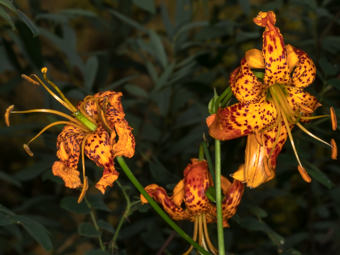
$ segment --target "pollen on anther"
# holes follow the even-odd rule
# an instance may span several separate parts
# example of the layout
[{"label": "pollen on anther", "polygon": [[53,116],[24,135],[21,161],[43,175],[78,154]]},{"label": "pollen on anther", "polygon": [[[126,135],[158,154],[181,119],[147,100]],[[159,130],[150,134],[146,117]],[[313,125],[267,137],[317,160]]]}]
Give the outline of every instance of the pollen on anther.
[{"label": "pollen on anther", "polygon": [[34,154],[31,150],[27,144],[23,144],[23,147],[25,151],[29,156],[33,157],[34,155]]},{"label": "pollen on anther", "polygon": [[330,113],[331,119],[332,129],[334,132],[337,128],[337,118],[335,112],[334,107],[330,107]]},{"label": "pollen on anther", "polygon": [[337,145],[334,139],[331,139],[331,146],[332,150],[331,157],[333,160],[337,160]]},{"label": "pollen on anther", "polygon": [[311,178],[308,174],[304,167],[303,168],[300,164],[298,167],[298,170],[301,176],[304,180],[305,181],[309,183],[311,182]]},{"label": "pollen on anther", "polygon": [[14,107],[14,105],[12,105],[8,107],[5,112],[4,117],[6,126],[9,127],[10,125],[9,116],[12,111]]}]

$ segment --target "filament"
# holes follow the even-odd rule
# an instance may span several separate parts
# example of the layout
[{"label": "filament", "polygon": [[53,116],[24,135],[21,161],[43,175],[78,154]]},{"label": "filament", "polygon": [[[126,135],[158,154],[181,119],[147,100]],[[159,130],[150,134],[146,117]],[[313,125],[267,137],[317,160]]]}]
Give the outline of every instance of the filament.
[{"label": "filament", "polygon": [[53,96],[56,100],[66,108],[72,112],[78,111],[77,110],[72,104],[70,105],[66,102],[64,101],[49,88],[48,87],[36,74],[32,74],[31,77],[34,77],[37,81],[38,79],[39,84],[43,86],[49,94]]},{"label": "filament", "polygon": [[[193,241],[195,241],[195,243],[197,239],[198,227],[198,216],[195,217],[194,226],[193,237]],[[181,255],[189,255],[193,248],[193,247],[194,246],[190,245],[189,249]]]},{"label": "filament", "polygon": [[[87,131],[87,129],[85,129],[82,123],[69,115],[62,112],[50,109],[33,109],[29,110],[17,111],[12,111],[8,113],[17,113],[23,114],[30,113],[34,113],[38,112],[43,113],[49,113],[57,115],[65,118],[71,121],[73,126],[74,125],[75,125],[81,129],[85,131]],[[6,119],[7,109],[6,111],[5,117]]]},{"label": "filament", "polygon": [[87,138],[92,134],[87,134],[82,141],[81,148],[82,167],[83,182],[83,186],[77,202],[80,203],[83,199],[85,195],[88,188],[88,181],[85,170],[85,157],[84,153],[85,149],[85,145]]},{"label": "filament", "polygon": [[210,251],[215,255],[218,253],[217,249],[215,248],[210,239],[208,229],[205,215],[204,214],[202,215],[203,221],[203,230],[205,237],[205,239],[209,248]]},{"label": "filament", "polygon": [[304,132],[313,138],[326,145],[330,147],[332,147],[332,145],[320,138],[315,135],[308,130],[302,125],[298,122],[295,124]]}]

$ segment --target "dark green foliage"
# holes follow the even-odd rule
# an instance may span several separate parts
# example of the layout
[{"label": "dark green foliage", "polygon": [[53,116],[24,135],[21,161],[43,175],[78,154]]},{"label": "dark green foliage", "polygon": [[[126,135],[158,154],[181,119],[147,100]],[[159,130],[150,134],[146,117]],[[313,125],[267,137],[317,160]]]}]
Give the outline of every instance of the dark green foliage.
[{"label": "dark green foliage", "polygon": [[[312,57],[317,66],[317,78],[309,90],[324,105],[317,110],[317,114],[328,114],[328,107],[333,106],[340,117],[340,35],[340,7],[337,0],[275,0],[191,1],[187,0],[167,1],[142,0],[116,1],[18,1],[0,0],[0,105],[3,112],[10,104],[15,104],[17,109],[44,108],[63,109],[39,88],[21,80],[20,74],[38,73],[42,66],[49,67],[49,76],[75,104],[87,95],[106,90],[122,91],[124,109],[136,139],[136,155],[127,161],[142,185],[157,183],[170,191],[183,176],[183,170],[192,158],[197,157],[203,134],[207,136],[210,151],[213,156],[213,141],[207,134],[205,119],[208,115],[208,103],[214,95],[214,87],[220,95],[227,86],[229,75],[240,62],[246,50],[261,47],[262,31],[251,21],[259,10],[273,10],[277,13],[278,23],[286,42],[304,50]],[[53,176],[51,170],[56,151],[55,144],[60,127],[53,128],[30,146],[36,155],[28,158],[21,146],[45,125],[57,119],[43,115],[11,115],[11,128],[0,126],[1,155],[0,170],[0,254],[44,254],[45,250],[52,250],[52,254],[81,254],[94,255],[117,254],[155,254],[162,249],[165,254],[181,254],[190,246],[177,236],[148,206],[139,205],[139,195],[117,166],[124,192],[116,184],[103,196],[93,188],[101,175],[101,170],[86,161],[86,170],[89,180],[88,200],[91,208],[84,202],[77,204],[78,191],[65,188],[61,179]],[[230,228],[224,231],[228,253],[249,255],[262,254],[300,255],[337,254],[340,248],[340,170],[338,161],[331,161],[328,147],[313,141],[295,127],[293,133],[298,151],[313,180],[311,184],[305,184],[299,175],[291,146],[288,141],[279,157],[275,179],[257,189],[247,189],[236,216],[230,220]],[[225,176],[235,171],[244,158],[245,139],[222,142],[222,169]],[[331,131],[329,120],[318,120],[306,124],[309,130],[327,140],[340,138],[339,131]],[[178,223],[190,236],[194,225],[188,222]],[[111,243],[122,216],[124,221],[113,248]],[[216,226],[209,224],[211,239],[216,245]],[[92,223],[91,209],[97,219],[99,230]],[[102,238],[107,251],[100,250],[98,237]],[[126,213],[126,194],[130,200],[130,211]]]}]

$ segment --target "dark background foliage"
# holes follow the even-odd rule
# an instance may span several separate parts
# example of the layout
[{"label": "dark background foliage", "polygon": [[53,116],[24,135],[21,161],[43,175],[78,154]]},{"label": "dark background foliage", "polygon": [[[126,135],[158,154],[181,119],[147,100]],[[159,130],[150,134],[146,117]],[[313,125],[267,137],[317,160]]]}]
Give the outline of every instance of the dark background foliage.
[{"label": "dark background foliage", "polygon": [[[309,89],[324,106],[318,109],[317,114],[327,114],[330,105],[340,114],[339,94],[340,84],[339,56],[340,48],[340,6],[338,0],[237,0],[157,1],[151,0],[19,1],[0,0],[0,106],[3,113],[10,104],[15,104],[17,109],[42,108],[62,109],[46,92],[20,79],[20,74],[38,73],[42,66],[49,67],[49,77],[56,82],[74,103],[87,95],[104,90],[115,90],[124,92],[123,102],[128,121],[134,129],[136,140],[136,156],[127,162],[143,185],[157,183],[170,190],[182,177],[184,168],[191,158],[197,157],[198,147],[206,130],[207,103],[213,95],[213,88],[220,92],[226,87],[230,72],[238,65],[245,51],[254,47],[261,48],[261,29],[251,22],[259,10],[274,10],[286,42],[303,49],[312,57],[318,68],[316,81]],[[93,188],[89,189],[89,199],[96,212],[101,232],[97,232],[90,223],[89,209],[85,204],[77,205],[74,200],[79,191],[66,189],[60,179],[51,175],[51,166],[56,158],[56,136],[61,129],[53,128],[30,146],[36,155],[32,159],[25,154],[21,146],[41,128],[56,118],[33,114],[11,116],[12,127],[8,128],[1,124],[0,131],[1,150],[0,175],[0,254],[100,254],[97,236],[101,234],[105,245],[110,242],[127,203],[120,188],[115,184],[103,197]],[[288,141],[278,159],[277,178],[257,189],[247,189],[236,216],[230,220],[231,228],[225,230],[226,247],[230,253],[247,255],[258,254],[337,254],[340,248],[340,212],[339,161],[331,161],[329,148],[314,141],[295,128],[293,133],[301,157],[314,180],[310,184],[304,183],[297,171],[297,164]],[[190,246],[175,234],[149,207],[135,203],[119,234],[115,254],[168,254],[181,254]],[[222,143],[223,173],[227,177],[244,159],[245,138]],[[327,140],[333,137],[339,141],[339,132],[331,132],[329,120],[320,120],[307,124],[308,128]],[[119,179],[131,201],[139,201],[139,195],[122,172]],[[101,173],[91,162],[86,162],[92,188]],[[179,225],[191,234],[193,224],[181,221]],[[212,242],[216,243],[215,226],[211,225]]]}]

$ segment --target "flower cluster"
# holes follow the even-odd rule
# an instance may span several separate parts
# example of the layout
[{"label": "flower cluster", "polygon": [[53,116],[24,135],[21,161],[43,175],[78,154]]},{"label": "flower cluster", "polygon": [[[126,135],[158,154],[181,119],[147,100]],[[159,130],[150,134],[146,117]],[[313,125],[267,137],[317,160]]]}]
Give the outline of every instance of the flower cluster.
[{"label": "flower cluster", "polygon": [[[292,127],[296,126],[312,137],[332,148],[332,158],[336,159],[337,149],[333,138],[330,144],[319,138],[303,127],[301,123],[324,116],[310,116],[320,104],[314,96],[303,90],[315,80],[316,68],[312,60],[305,52],[290,45],[285,45],[280,29],[275,26],[276,17],[273,11],[268,12],[260,12],[254,20],[255,24],[264,28],[262,50],[254,49],[248,50],[241,61],[241,65],[234,70],[230,77],[230,84],[232,91],[239,103],[223,108],[218,109],[217,113],[210,116],[206,119],[210,135],[216,139],[223,140],[228,140],[247,135],[247,144],[245,154],[245,163],[240,166],[239,170],[231,176],[236,179],[246,183],[250,187],[255,187],[274,178],[277,157],[286,141],[289,138],[298,162],[298,169],[304,180],[310,182],[310,178],[302,164],[298,155],[291,132]],[[331,107],[332,129],[336,130],[336,121],[334,111]]]}]

